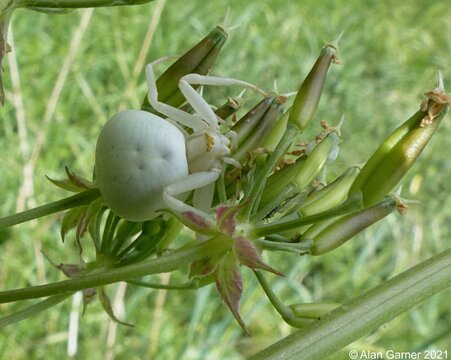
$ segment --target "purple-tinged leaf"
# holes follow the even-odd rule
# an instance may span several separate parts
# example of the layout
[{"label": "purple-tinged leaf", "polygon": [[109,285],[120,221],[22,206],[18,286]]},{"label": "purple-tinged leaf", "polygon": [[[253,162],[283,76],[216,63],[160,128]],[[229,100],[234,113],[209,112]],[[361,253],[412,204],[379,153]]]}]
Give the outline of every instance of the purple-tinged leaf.
[{"label": "purple-tinged leaf", "polygon": [[65,169],[68,179],[70,183],[76,186],[81,190],[93,188],[94,186],[92,182],[80,176],[73,172],[67,167],[65,167]]},{"label": "purple-tinged leaf", "polygon": [[239,208],[235,206],[235,207],[226,206],[222,205],[217,208],[216,213],[216,218],[218,222],[218,229],[223,232],[229,235],[233,235],[235,231],[235,215]]},{"label": "purple-tinged leaf", "polygon": [[189,274],[189,278],[198,277],[196,278],[201,278],[209,275],[215,271],[217,266],[217,263],[213,262],[211,258],[206,258],[196,261],[191,264]]},{"label": "purple-tinged leaf", "polygon": [[239,303],[242,293],[242,279],[237,260],[233,252],[228,252],[221,260],[215,273],[216,286],[221,297],[224,302],[229,308],[237,321],[247,336],[251,336],[250,335],[239,313]]},{"label": "purple-tinged leaf", "polygon": [[280,276],[284,276],[284,274],[276,270],[265,263],[263,261],[257,248],[253,242],[249,240],[242,236],[239,236],[234,239],[233,248],[235,254],[241,264],[246,266],[254,270],[259,269],[271,272],[275,274]]},{"label": "purple-tinged leaf", "polygon": [[67,277],[71,278],[75,278],[81,275],[83,269],[82,268],[80,265],[72,264],[64,264],[62,263],[57,266],[56,267],[64,273]]},{"label": "purple-tinged leaf", "polygon": [[46,177],[48,180],[58,187],[71,192],[79,192],[84,190],[89,189],[94,187],[93,183],[83,178],[72,172],[66,167],[65,168],[67,178],[60,180],[53,179],[47,176]]},{"label": "purple-tinged leaf", "polygon": [[218,224],[217,226],[220,231],[232,237],[235,232],[236,226],[236,215],[241,208],[246,205],[248,201],[245,201],[241,203],[236,205],[221,205],[216,208],[216,219]]},{"label": "purple-tinged leaf", "polygon": [[87,307],[92,301],[94,301],[97,291],[95,288],[90,288],[82,290],[83,298],[83,306],[82,315],[84,315]]},{"label": "purple-tinged leaf", "polygon": [[216,228],[214,221],[210,217],[201,215],[196,212],[192,211],[186,211],[181,213],[170,211],[180,222],[194,231],[203,234],[207,235],[211,235],[217,233]]}]

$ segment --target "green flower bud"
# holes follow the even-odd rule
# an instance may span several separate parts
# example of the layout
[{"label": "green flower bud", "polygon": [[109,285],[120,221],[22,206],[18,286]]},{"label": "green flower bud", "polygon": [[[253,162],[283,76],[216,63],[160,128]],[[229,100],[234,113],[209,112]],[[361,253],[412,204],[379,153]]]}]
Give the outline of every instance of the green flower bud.
[{"label": "green flower bud", "polygon": [[278,144],[282,138],[287,126],[289,115],[289,111],[286,111],[276,122],[266,140],[263,144],[263,148],[264,148],[270,152],[273,152]]},{"label": "green flower bud", "polygon": [[[350,190],[350,195],[361,190],[365,206],[370,206],[378,202],[394,188],[408,171],[420,154],[435,132],[446,113],[451,100],[444,92],[442,85],[425,94],[426,98],[422,103],[419,110],[410,118],[390,135],[376,150],[364,166],[359,175],[354,182]],[[441,77],[439,74],[439,83],[442,84]]]},{"label": "green flower bud", "polygon": [[304,165],[295,178],[294,181],[300,191],[307,187],[318,174],[321,170],[327,161],[333,161],[336,157],[338,153],[339,131],[333,128],[329,128],[326,123],[322,123],[325,129],[321,135],[317,139],[313,149],[311,150],[307,147],[307,158]]},{"label": "green flower bud", "polygon": [[290,164],[275,172],[267,179],[263,193],[260,200],[259,208],[265,208],[273,199],[277,197],[277,194],[282,193],[283,190],[289,186],[302,168],[307,158],[306,156],[302,156],[297,159],[294,163]]},{"label": "green flower bud", "polygon": [[360,170],[357,166],[352,166],[345,170],[345,172],[331,183],[320,190],[309,195],[305,200],[299,210],[303,217],[309,216],[315,214],[325,211],[342,203],[347,198],[350,187],[357,176]]},{"label": "green flower bud", "polygon": [[289,121],[298,127],[302,131],[306,128],[312,119],[317,109],[321,96],[327,73],[331,62],[338,64],[339,62],[336,54],[338,50],[338,42],[341,37],[341,34],[338,39],[323,47],[320,54],[312,68],[300,87],[295,98],[293,105],[290,111]]},{"label": "green flower bud", "polygon": [[286,101],[286,97],[273,95],[261,101],[233,126],[232,129],[237,135],[238,147],[233,156],[235,160],[242,161],[246,153],[262,146],[264,141],[266,140],[281,112],[282,104]]},{"label": "green flower bud", "polygon": [[396,209],[401,213],[404,213],[406,206],[393,196],[387,196],[383,201],[371,207],[363,209],[341,217],[325,228],[313,238],[313,245],[311,249],[311,254],[316,256],[324,254],[338,247],[357,234],[378,221],[385,217]]},{"label": "green flower bud", "polygon": [[293,163],[286,166],[280,170],[275,172],[268,178],[260,201],[259,208],[264,209],[291,183],[296,187],[299,192],[308,186],[321,170],[327,160],[332,160],[337,156],[339,138],[338,134],[339,130],[334,128],[330,128],[324,121],[323,123],[324,130],[317,138],[312,149],[307,148],[307,156],[303,156],[299,158]]},{"label": "green flower bud", "polygon": [[[180,91],[178,85],[180,78],[187,74],[194,73],[205,75],[209,72],[228,36],[224,29],[220,27],[216,27],[204,38],[196,45],[183,55],[160,76],[157,81],[158,97],[160,101],[175,107],[181,106],[186,101],[183,95]],[[147,94],[143,101],[141,109],[155,113],[155,111],[149,104]]]}]

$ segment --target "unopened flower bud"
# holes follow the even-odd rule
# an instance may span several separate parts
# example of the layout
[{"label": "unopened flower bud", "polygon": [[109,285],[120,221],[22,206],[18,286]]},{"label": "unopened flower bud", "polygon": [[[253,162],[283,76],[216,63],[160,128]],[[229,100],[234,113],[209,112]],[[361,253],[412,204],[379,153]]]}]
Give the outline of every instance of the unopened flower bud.
[{"label": "unopened flower bud", "polygon": [[393,132],[376,150],[364,166],[350,189],[350,194],[361,191],[365,206],[370,206],[378,202],[394,188],[414,163],[435,132],[446,113],[451,100],[444,92],[441,76],[439,74],[439,86],[435,89],[425,94],[426,98],[422,103],[419,110],[410,118]]},{"label": "unopened flower bud", "polygon": [[314,192],[306,198],[299,210],[299,211],[304,217],[325,211],[342,203],[348,195],[349,189],[359,172],[359,168],[356,166],[352,166],[345,170],[345,172],[331,183],[318,191]]},{"label": "unopened flower bud", "polygon": [[302,131],[306,128],[313,118],[318,106],[329,67],[332,62],[338,64],[339,61],[336,54],[338,50],[338,42],[341,36],[338,39],[323,47],[320,54],[312,68],[300,87],[295,98],[293,105],[290,111],[289,121],[298,127]]},{"label": "unopened flower bud", "polygon": [[357,234],[388,215],[396,209],[401,213],[405,210],[405,206],[394,196],[388,196],[381,202],[371,207],[363,209],[341,217],[330,225],[326,227],[313,238],[313,245],[311,249],[311,255],[322,255],[338,247]]},{"label": "unopened flower bud", "polygon": [[[196,45],[183,55],[160,76],[157,81],[158,97],[160,101],[172,106],[177,107],[181,106],[186,100],[180,91],[178,85],[180,79],[185,75],[192,73],[196,73],[201,75],[205,75],[209,72],[228,36],[224,29],[220,27],[216,27]],[[156,112],[149,104],[147,94],[143,101],[141,108],[147,111]]]},{"label": "unopened flower bud", "polygon": [[325,129],[322,136],[316,140],[316,143],[312,149],[307,148],[307,158],[304,165],[295,178],[294,181],[300,191],[307,187],[319,173],[328,160],[333,160],[336,156],[338,151],[339,135],[338,131],[336,129],[330,128],[324,125]]},{"label": "unopened flower bud", "polygon": [[264,142],[267,138],[281,112],[281,108],[286,99],[281,96],[277,96],[273,95],[261,101],[233,126],[232,129],[237,135],[237,149],[233,155],[234,159],[239,161],[244,158],[245,154],[257,148],[262,146]]}]

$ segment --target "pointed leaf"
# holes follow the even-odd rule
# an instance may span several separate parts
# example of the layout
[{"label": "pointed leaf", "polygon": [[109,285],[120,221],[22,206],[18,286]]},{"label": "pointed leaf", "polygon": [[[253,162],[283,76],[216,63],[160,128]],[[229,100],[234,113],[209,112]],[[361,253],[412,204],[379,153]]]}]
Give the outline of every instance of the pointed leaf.
[{"label": "pointed leaf", "polygon": [[246,205],[248,201],[244,201],[240,203],[235,205],[225,205],[223,204],[217,207],[216,212],[216,219],[218,224],[217,226],[220,231],[230,236],[234,234],[236,226],[236,215],[240,209]]},{"label": "pointed leaf", "polygon": [[79,276],[82,272],[82,266],[81,266],[77,264],[65,264],[61,263],[56,267],[60,270],[68,277],[71,278],[75,278]]},{"label": "pointed leaf", "polygon": [[90,181],[78,175],[74,172],[70,171],[69,167],[65,167],[65,169],[69,182],[80,189],[81,190],[88,189],[94,187],[93,183]]},{"label": "pointed leaf", "polygon": [[218,229],[229,235],[233,234],[235,230],[235,216],[238,209],[237,207],[233,207],[222,205],[217,208],[216,213],[216,218],[218,222]]},{"label": "pointed leaf", "polygon": [[191,264],[189,276],[191,278],[202,278],[211,274],[216,270],[224,255],[221,251],[219,254],[213,254],[207,258],[196,261]]},{"label": "pointed leaf", "polygon": [[92,301],[94,301],[97,292],[95,288],[90,288],[82,290],[83,300],[83,304],[82,315],[84,315],[87,307]]},{"label": "pointed leaf", "polygon": [[237,260],[233,252],[228,252],[221,260],[216,271],[216,285],[219,293],[223,301],[229,308],[237,321],[247,336],[251,336],[250,335],[239,313],[239,303],[242,293],[242,279]]},{"label": "pointed leaf", "polygon": [[189,274],[189,278],[201,278],[209,275],[213,272],[214,272],[217,266],[217,264],[213,263],[211,258],[205,258],[204,259],[196,261],[191,264]]},{"label": "pointed leaf", "polygon": [[45,177],[55,185],[65,190],[73,192],[79,192],[84,190],[89,189],[94,187],[93,183],[72,172],[66,167],[65,168],[67,178],[60,180],[53,179],[47,176]]},{"label": "pointed leaf", "polygon": [[234,241],[234,252],[240,263],[254,270],[259,269],[271,272],[275,274],[280,276],[284,276],[284,274],[276,270],[265,263],[263,261],[257,248],[253,242],[249,240],[242,236],[238,236]]},{"label": "pointed leaf", "polygon": [[107,295],[104,289],[100,288],[98,292],[100,302],[103,308],[110,318],[114,321],[122,325],[128,326],[130,327],[134,327],[134,325],[130,324],[127,323],[120,320],[116,317],[112,308],[110,300]]},{"label": "pointed leaf", "polygon": [[77,186],[71,183],[69,179],[63,179],[61,180],[53,179],[46,175],[46,178],[55,185],[60,188],[71,192],[79,192],[83,189],[81,189]]}]

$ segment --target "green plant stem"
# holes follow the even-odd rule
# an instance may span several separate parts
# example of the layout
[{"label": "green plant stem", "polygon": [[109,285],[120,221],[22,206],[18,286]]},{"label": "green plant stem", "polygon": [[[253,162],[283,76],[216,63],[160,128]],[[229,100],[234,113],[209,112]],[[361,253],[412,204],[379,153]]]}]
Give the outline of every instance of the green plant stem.
[{"label": "green plant stem", "polygon": [[249,360],[297,359],[310,360],[323,359],[395,317],[451,285],[451,248],[430,258],[359,296],[326,315],[322,319],[305,329],[296,332],[252,356]]},{"label": "green plant stem", "polygon": [[310,323],[310,320],[302,319],[295,316],[291,308],[283,304],[274,293],[268,283],[261,271],[256,270],[254,273],[258,280],[261,286],[271,303],[284,320],[286,322],[290,325],[298,328],[303,327]]},{"label": "green plant stem", "polygon": [[362,200],[360,196],[356,195],[348,198],[345,202],[335,207],[323,212],[313,215],[305,217],[301,217],[296,219],[281,219],[273,222],[257,224],[254,228],[251,235],[254,238],[270,235],[276,233],[294,229],[306,225],[315,223],[334,217],[352,212],[361,208],[362,206]]},{"label": "green plant stem", "polygon": [[20,311],[10,315],[0,318],[0,328],[13,324],[28,318],[48,309],[54,306],[68,298],[72,293],[67,293],[69,294],[56,295],[42,301],[34,305],[32,305]]},{"label": "green plant stem", "polygon": [[139,280],[127,280],[127,283],[137,286],[156,289],[175,290],[185,290],[198,289],[205,286],[212,284],[215,280],[213,276],[207,276],[199,279],[197,278],[191,279],[189,282],[180,284],[169,284],[153,283],[145,281]]},{"label": "green plant stem", "polygon": [[219,236],[192,246],[185,246],[179,249],[175,250],[164,256],[150,260],[118,268],[110,269],[103,269],[96,273],[93,272],[83,277],[42,285],[0,292],[0,303],[4,303],[43,297],[60,294],[66,294],[85,289],[97,287],[121,281],[124,281],[148,275],[172,271],[180,268],[181,266],[227,250],[231,246]]},{"label": "green plant stem", "polygon": [[101,7],[118,6],[139,5],[147,3],[154,0],[18,0],[16,4],[17,7],[49,8],[80,8]]},{"label": "green plant stem", "polygon": [[72,208],[88,204],[94,200],[100,197],[100,191],[96,188],[89,189],[66,198],[25,211],[0,218],[0,229],[12,226],[48,215]]},{"label": "green plant stem", "polygon": [[261,239],[257,239],[256,242],[261,248],[265,250],[276,251],[283,251],[295,253],[301,255],[309,253],[313,245],[313,240],[308,240],[302,241],[298,243],[288,242],[280,242],[272,241]]}]

